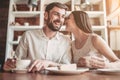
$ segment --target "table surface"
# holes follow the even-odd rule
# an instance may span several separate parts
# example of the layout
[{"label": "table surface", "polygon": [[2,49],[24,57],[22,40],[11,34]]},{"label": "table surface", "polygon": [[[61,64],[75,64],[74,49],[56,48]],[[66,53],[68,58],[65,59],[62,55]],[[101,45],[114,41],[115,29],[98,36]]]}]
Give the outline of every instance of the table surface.
[{"label": "table surface", "polygon": [[74,75],[62,75],[56,74],[58,75],[54,74],[47,74],[33,73],[15,73],[5,72],[1,72],[0,75],[0,80],[120,80],[120,74],[100,74],[92,72],[85,72],[80,74]]}]

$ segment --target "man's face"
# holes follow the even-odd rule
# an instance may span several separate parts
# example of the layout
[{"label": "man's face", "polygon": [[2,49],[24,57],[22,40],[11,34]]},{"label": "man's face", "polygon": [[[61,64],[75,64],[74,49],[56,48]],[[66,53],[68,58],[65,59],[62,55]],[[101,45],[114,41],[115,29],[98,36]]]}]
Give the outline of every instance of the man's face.
[{"label": "man's face", "polygon": [[57,8],[59,7],[55,7],[51,10],[50,11],[48,14],[48,18],[46,18],[46,21],[49,28],[53,31],[59,31],[64,22],[65,16],[65,9]]}]

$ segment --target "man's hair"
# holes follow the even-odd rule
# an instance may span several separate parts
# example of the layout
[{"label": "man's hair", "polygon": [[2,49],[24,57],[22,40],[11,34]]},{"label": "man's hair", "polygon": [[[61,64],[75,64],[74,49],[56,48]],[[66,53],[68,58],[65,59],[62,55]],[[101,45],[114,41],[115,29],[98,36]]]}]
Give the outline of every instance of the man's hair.
[{"label": "man's hair", "polygon": [[46,12],[49,12],[52,8],[57,7],[63,9],[68,10],[68,7],[64,4],[58,2],[55,2],[48,4],[45,9]]}]

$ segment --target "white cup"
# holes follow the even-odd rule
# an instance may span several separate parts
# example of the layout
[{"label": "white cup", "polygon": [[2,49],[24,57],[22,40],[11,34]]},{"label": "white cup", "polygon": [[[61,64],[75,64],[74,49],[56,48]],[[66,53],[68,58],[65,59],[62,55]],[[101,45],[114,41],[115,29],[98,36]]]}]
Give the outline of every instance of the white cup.
[{"label": "white cup", "polygon": [[30,66],[31,60],[27,60],[23,59],[25,60],[16,60],[16,68],[17,70],[21,70],[26,69]]},{"label": "white cup", "polygon": [[29,23],[27,22],[24,23],[25,26],[29,26]]}]

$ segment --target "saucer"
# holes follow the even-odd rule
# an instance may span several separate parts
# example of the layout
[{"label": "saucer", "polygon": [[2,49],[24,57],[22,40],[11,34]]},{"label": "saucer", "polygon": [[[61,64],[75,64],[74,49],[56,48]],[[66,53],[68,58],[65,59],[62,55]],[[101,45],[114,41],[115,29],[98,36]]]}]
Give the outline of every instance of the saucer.
[{"label": "saucer", "polygon": [[120,74],[120,69],[98,69],[94,72],[105,74]]},{"label": "saucer", "polygon": [[29,71],[26,69],[12,69],[12,72],[19,73],[27,73]]},{"label": "saucer", "polygon": [[79,68],[76,70],[60,70],[56,67],[49,67],[45,69],[48,70],[50,72],[57,74],[69,74],[67,75],[72,74],[79,74],[90,70],[87,68]]}]

